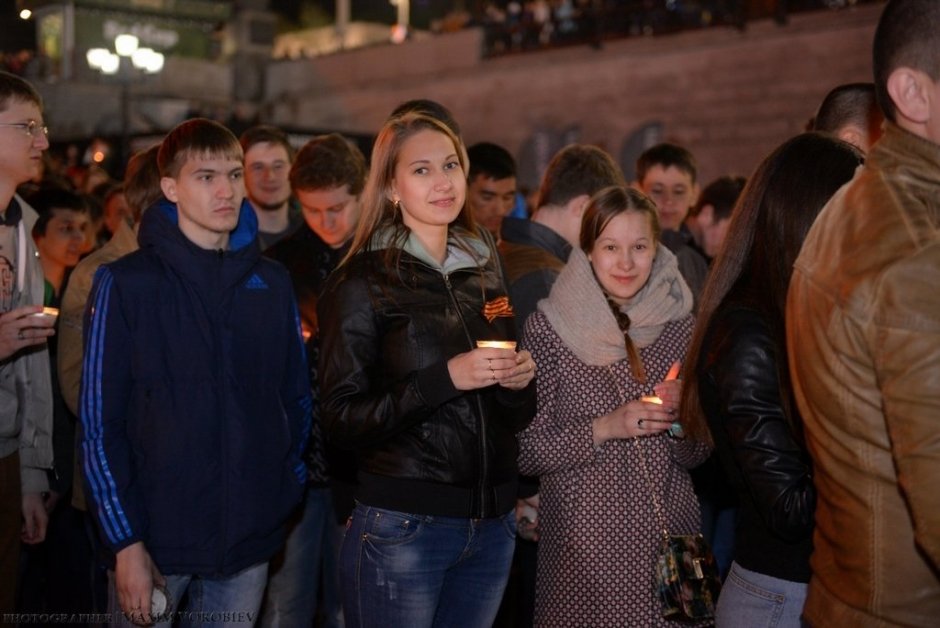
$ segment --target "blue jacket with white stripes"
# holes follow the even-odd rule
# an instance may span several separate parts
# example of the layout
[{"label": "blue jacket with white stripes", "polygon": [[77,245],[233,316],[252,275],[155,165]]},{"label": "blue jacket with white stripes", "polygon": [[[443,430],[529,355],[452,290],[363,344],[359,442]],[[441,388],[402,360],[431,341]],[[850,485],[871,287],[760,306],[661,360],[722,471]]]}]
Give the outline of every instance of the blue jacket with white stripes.
[{"label": "blue jacket with white stripes", "polygon": [[301,497],[306,475],[302,455],[310,427],[310,388],[297,309],[288,273],[277,263],[260,257],[255,214],[245,201],[227,250],[204,250],[187,239],[177,225],[177,207],[164,199],[144,214],[138,238],[142,249],[98,269],[86,312],[84,364],[80,414],[85,433],[81,448],[86,489],[102,540],[112,553],[141,540],[162,573],[225,576],[268,559],[284,542],[284,520]]}]

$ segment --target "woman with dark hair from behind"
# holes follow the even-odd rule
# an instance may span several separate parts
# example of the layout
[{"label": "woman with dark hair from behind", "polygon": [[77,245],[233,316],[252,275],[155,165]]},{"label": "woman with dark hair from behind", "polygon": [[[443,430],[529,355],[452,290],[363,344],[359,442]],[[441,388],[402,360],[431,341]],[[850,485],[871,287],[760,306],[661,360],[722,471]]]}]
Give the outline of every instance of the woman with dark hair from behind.
[{"label": "woman with dark hair from behind", "polygon": [[689,437],[713,444],[740,502],[735,544],[735,559],[720,595],[715,626],[740,628],[768,624],[772,617],[781,617],[777,626],[798,626],[809,580],[815,498],[811,463],[802,435],[802,422],[795,405],[789,376],[784,324],[786,295],[793,265],[806,234],[821,208],[842,185],[850,180],[862,156],[847,143],[815,133],[806,133],[787,141],[762,162],[748,182],[733,213],[725,243],[713,265],[700,302],[699,315],[685,367],[686,379],[682,394],[682,412]]}]

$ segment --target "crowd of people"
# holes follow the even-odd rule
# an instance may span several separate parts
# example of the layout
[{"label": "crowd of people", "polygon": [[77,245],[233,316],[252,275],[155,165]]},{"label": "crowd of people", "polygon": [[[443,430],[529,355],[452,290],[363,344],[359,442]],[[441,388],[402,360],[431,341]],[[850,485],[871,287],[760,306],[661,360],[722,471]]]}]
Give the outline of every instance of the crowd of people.
[{"label": "crowd of people", "polygon": [[459,123],[441,103],[418,98],[397,106],[378,131],[370,160],[342,134],[321,135],[296,148],[275,126],[256,125],[240,134],[204,117],[186,120],[128,162],[123,182],[100,186],[101,226],[92,224],[89,193],[42,174],[42,154],[49,146],[40,97],[25,79],[0,71],[0,542],[0,620],[19,624],[68,615],[89,625],[438,626],[667,626],[675,624],[653,586],[665,533],[704,537],[713,552],[722,592],[690,626],[930,626],[940,611],[940,502],[933,484],[940,470],[936,423],[940,413],[940,306],[934,286],[940,271],[940,5],[932,0],[889,0],[874,35],[874,82],[837,85],[816,108],[806,131],[785,140],[746,178],[729,173],[701,186],[693,152],[673,142],[650,146],[638,159],[635,181],[627,181],[611,156],[593,145],[569,144],[550,161],[531,209],[519,200],[513,155],[492,141],[466,146]]},{"label": "crowd of people", "polygon": [[657,35],[684,30],[731,26],[744,31],[748,21],[772,18],[778,23],[785,24],[791,13],[818,10],[824,8],[836,9],[854,5],[865,0],[703,0],[693,2],[676,0],[654,2],[647,0],[487,0],[475,13],[460,7],[432,25],[432,30],[444,32],[480,25],[484,32],[484,55],[492,56],[578,44],[601,47],[604,41],[627,37]]}]

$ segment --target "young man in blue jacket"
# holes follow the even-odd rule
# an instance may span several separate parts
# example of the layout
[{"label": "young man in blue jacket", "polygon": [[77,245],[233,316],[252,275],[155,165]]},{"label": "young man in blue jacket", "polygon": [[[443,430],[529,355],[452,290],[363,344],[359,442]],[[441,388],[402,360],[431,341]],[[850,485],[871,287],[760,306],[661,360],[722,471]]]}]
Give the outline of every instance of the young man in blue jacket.
[{"label": "young man in blue jacket", "polygon": [[[81,403],[83,472],[101,537],[115,558],[111,581],[111,606],[116,622],[170,620],[184,594],[188,600],[182,620],[223,625],[254,620],[265,588],[268,560],[284,541],[283,523],[301,496],[307,473],[301,458],[309,428],[311,399],[298,313],[288,273],[281,266],[260,256],[256,217],[245,199],[242,150],[235,136],[210,120],[196,119],[179,124],[164,140],[157,156],[165,199],[145,213],[139,231],[139,250],[98,269],[87,312]],[[156,604],[165,593],[169,601],[167,617]]]}]

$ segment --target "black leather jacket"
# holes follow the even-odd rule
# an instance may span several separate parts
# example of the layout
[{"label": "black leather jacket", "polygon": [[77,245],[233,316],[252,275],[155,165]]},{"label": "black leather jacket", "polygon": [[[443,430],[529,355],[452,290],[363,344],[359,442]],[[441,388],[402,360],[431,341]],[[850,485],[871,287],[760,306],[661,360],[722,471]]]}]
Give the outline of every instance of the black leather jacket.
[{"label": "black leather jacket", "polygon": [[777,350],[769,324],[759,312],[746,306],[731,303],[721,306],[712,319],[697,370],[701,403],[714,439],[716,450],[729,480],[738,492],[740,505],[735,544],[735,560],[745,568],[771,576],[797,582],[808,582],[810,574],[809,562],[816,498],[809,455],[787,423],[780,397]]},{"label": "black leather jacket", "polygon": [[384,264],[385,251],[362,251],[331,276],[319,304],[321,347],[319,373],[322,395],[323,424],[328,438],[336,446],[357,451],[360,473],[359,501],[372,506],[420,514],[481,518],[506,514],[514,507],[517,472],[517,433],[526,427],[536,413],[534,380],[525,390],[513,391],[495,385],[475,391],[457,391],[448,373],[447,360],[472,349],[478,339],[515,339],[513,319],[504,317],[488,322],[483,315],[484,302],[506,295],[498,258],[491,257],[484,268],[472,267],[445,273],[403,251],[397,269]]}]

